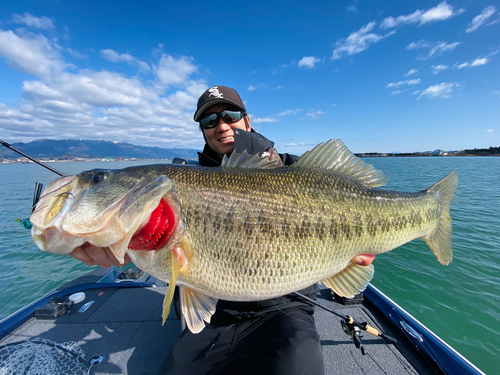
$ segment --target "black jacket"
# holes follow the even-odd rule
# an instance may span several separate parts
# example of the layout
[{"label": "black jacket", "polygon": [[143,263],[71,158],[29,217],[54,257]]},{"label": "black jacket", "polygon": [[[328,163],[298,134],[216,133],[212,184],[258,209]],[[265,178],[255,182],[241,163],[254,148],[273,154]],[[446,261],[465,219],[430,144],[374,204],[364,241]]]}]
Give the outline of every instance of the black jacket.
[{"label": "black jacket", "polygon": [[[304,305],[304,301],[292,294],[266,300],[251,302],[238,302],[219,300],[216,309],[216,314],[212,320],[213,324],[218,325],[218,322],[222,316],[230,316],[236,319],[243,319],[258,316],[269,311],[274,311],[289,307]],[[249,154],[261,153],[274,146],[274,143],[258,133],[254,132],[248,132],[241,130],[235,129],[234,134],[234,150],[238,152],[242,152],[246,149]],[[221,157],[206,144],[202,153],[199,153],[199,165],[209,167],[219,167],[222,161]],[[280,155],[284,165],[291,165],[300,158],[298,156],[285,153]],[[316,284],[298,292],[313,299],[319,288]],[[221,320],[220,324],[227,324],[226,318]]]},{"label": "black jacket", "polygon": [[[245,149],[251,155],[257,153],[261,154],[265,151],[274,146],[274,142],[271,141],[255,131],[249,132],[237,129],[234,130],[234,151],[242,153]],[[198,153],[199,159],[199,163],[201,166],[212,167],[219,167],[222,161],[222,158],[206,144],[202,153]],[[300,157],[286,153],[285,153],[283,154],[279,154],[282,160],[284,165],[290,165],[297,161]]]}]

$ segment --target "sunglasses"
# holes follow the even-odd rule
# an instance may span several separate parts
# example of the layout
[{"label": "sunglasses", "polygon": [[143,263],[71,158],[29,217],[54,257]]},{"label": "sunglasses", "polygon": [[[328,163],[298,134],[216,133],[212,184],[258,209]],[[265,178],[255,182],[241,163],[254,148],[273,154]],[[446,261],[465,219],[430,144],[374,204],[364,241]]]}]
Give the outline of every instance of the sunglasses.
[{"label": "sunglasses", "polygon": [[201,128],[206,129],[210,129],[216,127],[219,123],[220,118],[227,124],[231,124],[239,121],[247,114],[242,111],[223,110],[223,111],[217,113],[213,113],[204,118],[199,121]]}]

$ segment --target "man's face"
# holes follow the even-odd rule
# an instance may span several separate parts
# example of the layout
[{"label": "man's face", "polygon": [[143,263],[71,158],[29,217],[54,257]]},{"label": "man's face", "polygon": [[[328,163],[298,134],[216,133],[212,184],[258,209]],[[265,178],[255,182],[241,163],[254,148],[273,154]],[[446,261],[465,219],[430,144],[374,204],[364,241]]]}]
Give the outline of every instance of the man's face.
[{"label": "man's face", "polygon": [[[202,129],[205,135],[206,141],[212,150],[213,150],[221,156],[232,152],[234,148],[234,133],[233,129],[237,128],[246,131],[251,131],[250,119],[247,116],[248,128],[246,127],[244,118],[235,123],[227,124],[221,119],[219,119],[219,124],[213,128],[209,129]],[[230,104],[222,103],[210,107],[205,110],[203,116],[220,112],[226,109],[235,109]]]}]

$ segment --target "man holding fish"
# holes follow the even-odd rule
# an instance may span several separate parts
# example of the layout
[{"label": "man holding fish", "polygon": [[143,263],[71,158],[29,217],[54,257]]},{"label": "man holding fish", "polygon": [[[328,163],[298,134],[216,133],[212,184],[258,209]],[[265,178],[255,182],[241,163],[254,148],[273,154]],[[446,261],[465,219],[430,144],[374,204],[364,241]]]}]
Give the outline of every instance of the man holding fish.
[{"label": "man holding fish", "polygon": [[[248,373],[275,374],[320,374],[324,372],[320,340],[315,328],[313,316],[314,308],[292,293],[284,296],[255,302],[240,302],[219,300],[209,325],[199,333],[194,334],[188,328],[184,331],[165,362],[160,373],[177,374],[200,374],[204,373],[219,374],[244,374]],[[199,156],[200,166],[215,167],[220,166],[224,155],[229,155],[235,150],[240,153],[246,150],[250,155],[276,153],[273,143],[253,130],[243,102],[236,90],[223,86],[213,86],[200,97],[194,118],[199,124],[206,142],[203,152]],[[98,265],[105,268],[121,264],[109,248],[98,247],[85,243],[74,250],[70,255],[88,265]],[[374,254],[362,254],[354,257],[350,262],[366,267],[372,263]],[[291,165],[299,158],[288,154],[279,154],[283,165]],[[315,284],[299,292],[309,297],[313,297],[319,289]],[[128,254],[124,258],[125,263],[132,262]]]}]

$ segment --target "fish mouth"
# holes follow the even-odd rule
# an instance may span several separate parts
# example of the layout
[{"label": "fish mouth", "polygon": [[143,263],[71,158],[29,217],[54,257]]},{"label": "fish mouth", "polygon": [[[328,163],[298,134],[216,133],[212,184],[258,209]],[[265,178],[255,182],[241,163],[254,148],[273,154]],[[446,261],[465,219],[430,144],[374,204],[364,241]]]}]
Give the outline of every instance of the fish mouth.
[{"label": "fish mouth", "polygon": [[129,250],[144,250],[151,251],[160,249],[168,240],[175,224],[175,216],[173,210],[164,199],[161,199],[158,206],[151,214],[148,221],[141,226],[132,237],[128,246]]}]

